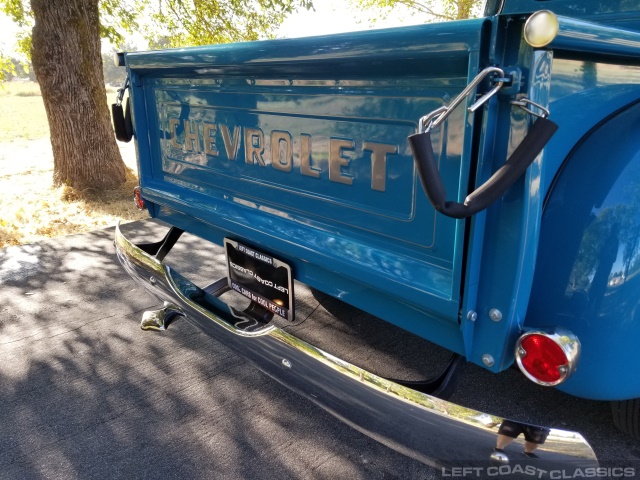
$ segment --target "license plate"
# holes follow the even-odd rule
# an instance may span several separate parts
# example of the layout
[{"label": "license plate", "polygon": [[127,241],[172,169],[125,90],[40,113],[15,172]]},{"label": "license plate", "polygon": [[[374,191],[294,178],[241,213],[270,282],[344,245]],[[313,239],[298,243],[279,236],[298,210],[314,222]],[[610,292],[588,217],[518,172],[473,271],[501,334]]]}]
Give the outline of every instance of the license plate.
[{"label": "license plate", "polygon": [[289,265],[277,259],[235,241],[224,238],[228,271],[228,283],[230,288],[246,297],[277,315],[294,322],[293,287],[291,269]]}]

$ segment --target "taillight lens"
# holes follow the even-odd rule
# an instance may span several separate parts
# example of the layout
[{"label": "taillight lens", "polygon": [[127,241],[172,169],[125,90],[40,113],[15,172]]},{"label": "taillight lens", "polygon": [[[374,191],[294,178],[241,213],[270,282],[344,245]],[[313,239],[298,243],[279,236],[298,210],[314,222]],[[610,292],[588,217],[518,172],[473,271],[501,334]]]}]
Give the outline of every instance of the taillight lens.
[{"label": "taillight lens", "polygon": [[516,360],[521,371],[530,379],[539,384],[547,386],[553,386],[563,382],[575,369],[579,355],[580,344],[576,337],[569,332],[563,330],[550,332],[539,331],[526,333],[519,338],[516,347]]},{"label": "taillight lens", "polygon": [[141,196],[140,187],[135,187],[134,190],[134,202],[137,208],[141,210],[145,209],[145,205],[144,201]]}]

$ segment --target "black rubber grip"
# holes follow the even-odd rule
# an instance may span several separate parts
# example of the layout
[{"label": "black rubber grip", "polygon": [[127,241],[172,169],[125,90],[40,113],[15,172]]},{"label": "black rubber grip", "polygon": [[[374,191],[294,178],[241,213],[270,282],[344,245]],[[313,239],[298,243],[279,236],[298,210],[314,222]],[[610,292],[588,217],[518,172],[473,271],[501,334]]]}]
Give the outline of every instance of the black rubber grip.
[{"label": "black rubber grip", "polygon": [[466,218],[488,207],[497,200],[520,178],[558,129],[557,124],[545,118],[538,118],[534,123],[523,140],[510,157],[486,182],[466,197],[464,204],[446,200],[446,190],[442,181],[434,156],[430,133],[426,132],[409,136],[409,140],[420,179],[424,190],[434,208],[443,214],[453,218]]},{"label": "black rubber grip", "polygon": [[125,110],[124,111],[122,105],[112,104],[112,116],[114,129],[117,141],[128,142],[132,139],[133,135],[129,98],[127,98]]}]

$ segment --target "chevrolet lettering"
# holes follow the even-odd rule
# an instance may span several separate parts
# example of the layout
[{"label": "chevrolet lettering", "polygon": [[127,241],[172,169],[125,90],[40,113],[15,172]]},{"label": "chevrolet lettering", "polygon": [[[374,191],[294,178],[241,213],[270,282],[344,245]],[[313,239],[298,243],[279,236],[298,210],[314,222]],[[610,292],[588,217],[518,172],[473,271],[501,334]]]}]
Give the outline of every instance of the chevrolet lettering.
[{"label": "chevrolet lettering", "polygon": [[[370,182],[371,190],[385,192],[386,186],[388,157],[398,154],[398,147],[394,145],[367,141],[356,143],[355,139],[316,136],[315,143],[310,133],[301,133],[294,137],[287,131],[274,130],[267,134],[259,128],[244,127],[185,120],[169,118],[170,146],[181,154],[185,153],[203,154],[207,157],[218,157],[227,161],[237,161],[240,152],[244,151],[243,159],[246,164],[271,167],[282,172],[290,172],[294,169],[303,175],[320,179],[322,172],[328,172],[329,181],[349,185],[354,182],[355,169],[350,168],[352,162],[366,162],[369,174],[365,175]],[[222,151],[218,149],[218,144],[223,145]]]}]

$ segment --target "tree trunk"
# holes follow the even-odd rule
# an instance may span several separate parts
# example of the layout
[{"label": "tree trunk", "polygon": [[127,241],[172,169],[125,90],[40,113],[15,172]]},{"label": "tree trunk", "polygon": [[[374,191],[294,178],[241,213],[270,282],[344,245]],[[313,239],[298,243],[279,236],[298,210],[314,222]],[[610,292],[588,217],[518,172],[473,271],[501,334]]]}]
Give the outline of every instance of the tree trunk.
[{"label": "tree trunk", "polygon": [[125,180],[125,167],[115,140],[111,125],[102,70],[98,0],[31,0],[35,21],[32,36],[32,64],[41,89],[49,124],[54,160],[54,185],[69,185],[77,188],[110,189],[121,185]]}]

